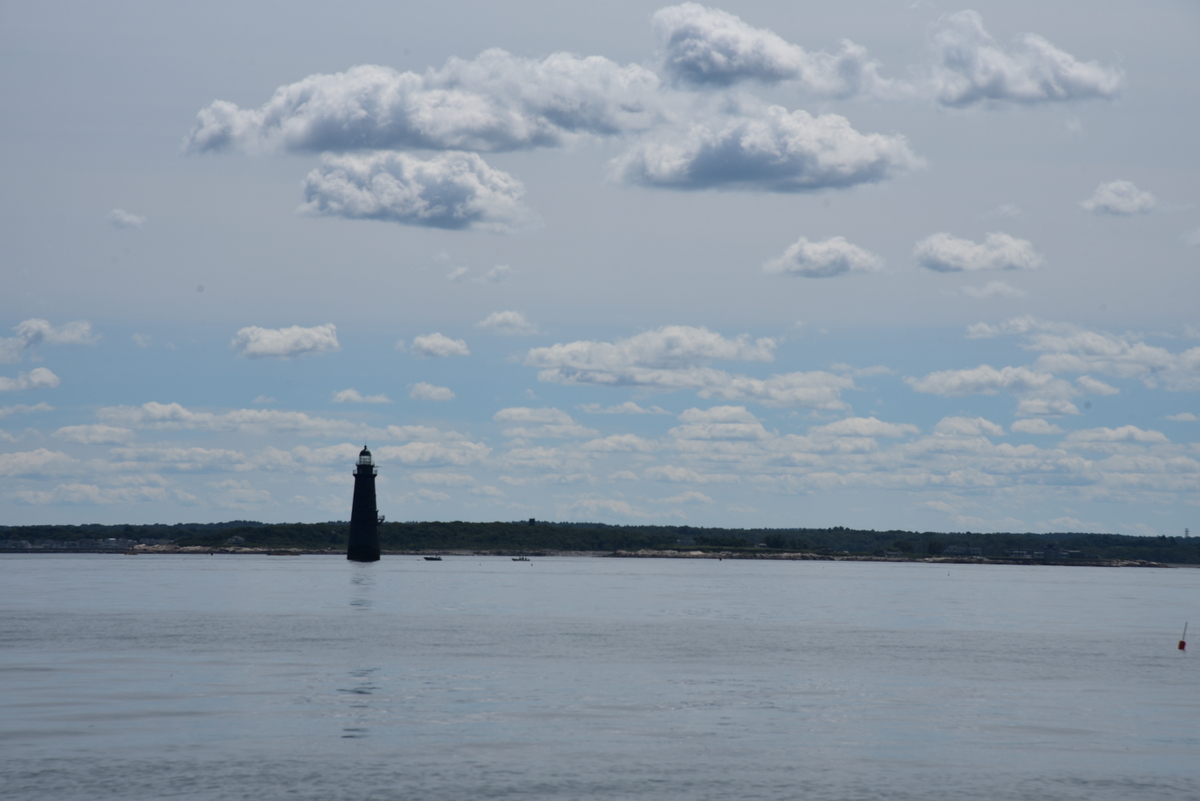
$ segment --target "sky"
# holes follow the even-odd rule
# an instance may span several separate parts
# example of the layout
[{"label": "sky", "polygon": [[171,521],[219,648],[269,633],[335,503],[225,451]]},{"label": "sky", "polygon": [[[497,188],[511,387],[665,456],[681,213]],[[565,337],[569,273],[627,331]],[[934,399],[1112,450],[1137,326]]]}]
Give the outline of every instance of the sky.
[{"label": "sky", "polygon": [[1200,55],[1197,2],[903,2],[662,4],[624,0],[592,5],[545,2],[92,4],[13,1],[0,8],[0,79],[5,99],[0,192],[0,525],[348,520],[355,458],[365,443],[379,464],[378,509],[388,520],[549,520],[735,527],[846,527],[932,531],[1078,531],[1169,536],[1200,528]]}]

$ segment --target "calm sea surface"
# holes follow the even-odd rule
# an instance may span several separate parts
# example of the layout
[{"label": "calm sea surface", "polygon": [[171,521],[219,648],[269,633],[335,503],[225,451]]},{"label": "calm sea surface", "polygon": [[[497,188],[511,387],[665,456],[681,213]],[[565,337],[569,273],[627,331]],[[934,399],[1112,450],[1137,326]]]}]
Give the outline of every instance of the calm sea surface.
[{"label": "calm sea surface", "polygon": [[[439,564],[403,556],[364,566],[333,557],[0,555],[0,796],[6,799],[455,799],[1200,799],[1200,570],[634,559],[447,557]],[[1185,619],[1193,621],[1194,654],[1176,650]]]}]

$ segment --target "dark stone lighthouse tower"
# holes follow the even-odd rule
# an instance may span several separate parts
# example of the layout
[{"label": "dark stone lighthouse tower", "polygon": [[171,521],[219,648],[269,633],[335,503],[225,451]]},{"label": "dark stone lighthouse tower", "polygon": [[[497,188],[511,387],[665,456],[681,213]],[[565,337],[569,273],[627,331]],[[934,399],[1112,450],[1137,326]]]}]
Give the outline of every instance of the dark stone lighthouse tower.
[{"label": "dark stone lighthouse tower", "polygon": [[376,472],[370,452],[365,445],[359,456],[356,469],[347,556],[349,560],[364,562],[372,562],[380,559],[380,549],[377,530],[378,516],[376,505],[375,480]]}]

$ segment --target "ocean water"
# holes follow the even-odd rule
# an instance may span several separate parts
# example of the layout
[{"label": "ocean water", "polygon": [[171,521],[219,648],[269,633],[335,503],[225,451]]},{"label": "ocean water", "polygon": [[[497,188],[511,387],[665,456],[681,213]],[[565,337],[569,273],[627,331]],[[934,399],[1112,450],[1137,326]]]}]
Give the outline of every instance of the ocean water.
[{"label": "ocean water", "polygon": [[335,557],[0,555],[0,796],[11,801],[94,799],[886,799],[1200,799],[1200,659],[1176,648],[1185,619],[1200,630],[1200,570],[585,558],[445,557],[441,563],[394,556],[366,566]]}]

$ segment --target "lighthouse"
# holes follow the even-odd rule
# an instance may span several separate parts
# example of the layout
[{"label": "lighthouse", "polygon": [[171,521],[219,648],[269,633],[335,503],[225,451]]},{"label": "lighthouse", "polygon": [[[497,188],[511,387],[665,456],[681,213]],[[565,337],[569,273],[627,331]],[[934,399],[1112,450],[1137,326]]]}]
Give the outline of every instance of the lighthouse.
[{"label": "lighthouse", "polygon": [[376,504],[375,482],[376,472],[371,454],[365,444],[357,461],[348,543],[347,558],[352,561],[371,562],[380,560],[380,549],[377,530],[379,519]]}]

